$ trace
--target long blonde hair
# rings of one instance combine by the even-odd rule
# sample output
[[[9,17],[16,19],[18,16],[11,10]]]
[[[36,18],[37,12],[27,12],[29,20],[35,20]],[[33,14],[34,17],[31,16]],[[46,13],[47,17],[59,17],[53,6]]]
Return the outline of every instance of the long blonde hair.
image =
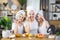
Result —
[[[36,17],[35,17],[38,23],[38,25],[39,27],[41,23],[42,24],[44,20],[41,18],[40,17],[40,21],[39,23],[37,18],[39,14],[37,13]]]

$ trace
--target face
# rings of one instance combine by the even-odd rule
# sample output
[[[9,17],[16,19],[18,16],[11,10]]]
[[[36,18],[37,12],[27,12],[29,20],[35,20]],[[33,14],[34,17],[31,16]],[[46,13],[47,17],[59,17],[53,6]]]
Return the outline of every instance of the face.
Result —
[[[29,13],[29,17],[32,21],[34,18],[34,11],[32,9]]]
[[[19,15],[18,20],[18,22],[22,22],[24,18],[23,15]]]
[[[43,22],[43,20],[39,14],[37,16],[37,21],[41,23]]]

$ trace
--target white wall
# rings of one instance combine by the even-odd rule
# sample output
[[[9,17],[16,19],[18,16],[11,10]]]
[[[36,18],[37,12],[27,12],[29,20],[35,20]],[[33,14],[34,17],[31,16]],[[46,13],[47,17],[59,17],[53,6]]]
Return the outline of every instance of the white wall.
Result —
[[[52,7],[51,3],[55,3],[57,1],[55,0],[49,0],[49,11],[52,11]],[[53,17],[51,12],[49,12],[49,18],[51,21],[52,17]],[[53,9],[55,6],[54,4],[54,6]]]
[[[35,11],[37,12],[40,8],[40,0],[27,0],[27,6],[33,6]]]
[[[3,2],[7,3],[9,1],[7,0],[0,0],[1,5]]]

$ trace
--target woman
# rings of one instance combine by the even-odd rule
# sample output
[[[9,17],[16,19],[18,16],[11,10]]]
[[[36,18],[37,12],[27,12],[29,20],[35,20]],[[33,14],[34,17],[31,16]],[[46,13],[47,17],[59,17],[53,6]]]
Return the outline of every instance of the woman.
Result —
[[[41,11],[37,13],[36,17],[38,24],[38,32],[42,34],[47,34],[47,29],[49,28],[49,24],[48,21],[45,20],[43,15],[43,11],[41,9]]]
[[[15,34],[23,34],[24,29],[23,22],[25,16],[25,12],[23,10],[19,10],[21,11],[17,12],[16,16],[16,20],[15,18],[13,25],[12,23],[12,30],[13,30]]]
[[[35,13],[33,7],[29,6],[27,8],[27,15],[26,20],[24,25],[25,27],[25,32],[33,34],[37,34],[38,32],[37,33],[38,25],[38,24],[36,20],[35,19]]]

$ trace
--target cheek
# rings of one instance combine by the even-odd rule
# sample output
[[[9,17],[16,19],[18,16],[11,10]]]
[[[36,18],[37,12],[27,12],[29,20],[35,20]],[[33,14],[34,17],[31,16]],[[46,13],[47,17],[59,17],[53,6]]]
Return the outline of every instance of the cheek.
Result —
[[[38,19],[37,17],[37,21],[40,21],[39,17]]]
[[[40,20],[41,19],[38,19],[38,23]]]

